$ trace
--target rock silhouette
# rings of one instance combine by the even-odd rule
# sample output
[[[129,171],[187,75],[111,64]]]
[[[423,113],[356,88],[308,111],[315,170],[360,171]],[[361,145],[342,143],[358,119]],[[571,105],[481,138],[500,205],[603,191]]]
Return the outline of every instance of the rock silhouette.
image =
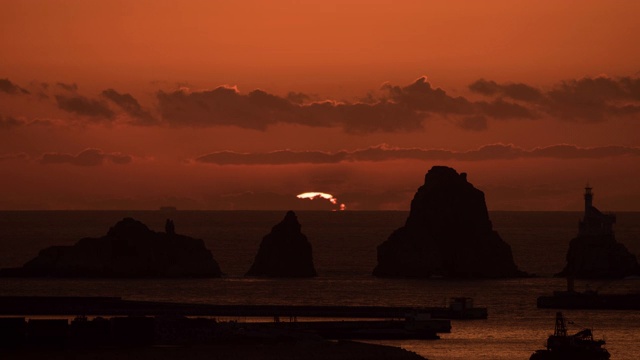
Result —
[[[501,239],[498,233],[492,229],[483,193],[467,181],[465,173],[458,174],[456,170],[442,166],[433,166],[425,176],[425,182],[417,191],[411,203],[411,210],[404,226],[394,231],[387,240],[377,247],[378,263],[372,274],[382,277],[431,277],[435,276],[469,278],[493,278],[525,276],[525,272],[519,271],[513,260],[511,247]]]
[[[132,218],[125,218],[109,229],[107,235],[99,238],[84,238],[72,246],[54,246],[43,249],[38,256],[25,264],[22,268],[4,269],[0,273],[5,276],[56,277],[221,277],[220,267],[202,240],[171,233],[154,232],[142,223]]]
[[[584,195],[585,207],[583,219],[579,223],[579,229],[578,236],[571,240],[566,257],[567,263],[565,268],[555,276],[569,276],[575,278],[621,278],[627,276],[640,274],[640,268],[636,258],[623,244],[616,242],[613,225],[616,221],[615,214],[604,214],[592,205],[593,198],[592,187],[586,186]]]
[[[317,275],[314,266],[312,256],[312,248],[306,236],[301,233],[301,227],[294,212],[289,210],[284,219],[272,228],[272,231],[263,238],[253,264],[245,276],[284,277],[313,277]]]

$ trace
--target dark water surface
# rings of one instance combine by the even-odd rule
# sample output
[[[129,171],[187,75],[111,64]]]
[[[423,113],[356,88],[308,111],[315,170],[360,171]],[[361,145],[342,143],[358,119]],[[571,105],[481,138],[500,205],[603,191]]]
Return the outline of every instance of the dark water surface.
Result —
[[[81,238],[103,236],[120,218],[130,216],[142,221],[155,231],[163,231],[165,218],[172,217],[176,225],[176,232],[203,239],[227,276],[221,279],[164,280],[0,279],[0,295],[82,295],[119,296],[129,299],[229,304],[408,305],[432,306],[444,304],[446,299],[453,296],[472,296],[477,305],[489,307],[489,319],[481,321],[453,321],[451,334],[443,334],[440,341],[384,341],[417,352],[431,359],[528,359],[533,350],[542,348],[547,336],[553,331],[555,310],[536,309],[536,296],[564,288],[565,280],[552,278],[552,274],[562,269],[569,241],[577,233],[578,212],[490,212],[494,227],[512,248],[515,261],[522,270],[540,275],[536,278],[499,280],[456,281],[439,279],[415,280],[375,278],[369,275],[376,263],[376,246],[405,221],[408,212],[297,212],[302,229],[312,243],[318,278],[278,280],[241,278],[252,262],[262,237],[284,217],[284,212],[239,211],[235,212],[181,211],[169,214],[153,211],[45,211],[41,212],[0,212],[0,267],[19,266],[35,256],[40,249],[52,245],[71,245]],[[584,327],[591,327],[598,338],[604,337],[613,359],[640,359],[640,311],[573,311],[564,313],[575,324],[569,329],[577,331]],[[640,254],[640,213],[617,213],[616,238],[636,254]],[[604,292],[640,291],[640,278],[609,282],[577,282],[577,288],[600,288]]]

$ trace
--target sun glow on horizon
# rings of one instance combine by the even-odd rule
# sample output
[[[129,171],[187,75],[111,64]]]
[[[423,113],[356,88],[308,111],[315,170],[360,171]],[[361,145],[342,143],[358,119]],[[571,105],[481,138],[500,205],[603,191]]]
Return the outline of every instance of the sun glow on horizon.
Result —
[[[299,194],[296,197],[300,199],[310,199],[308,200],[323,199],[327,200],[330,202],[335,205],[338,205],[338,200],[332,194],[320,192],[307,192]],[[340,203],[339,208],[341,211],[346,209],[346,208],[345,204],[341,204]]]

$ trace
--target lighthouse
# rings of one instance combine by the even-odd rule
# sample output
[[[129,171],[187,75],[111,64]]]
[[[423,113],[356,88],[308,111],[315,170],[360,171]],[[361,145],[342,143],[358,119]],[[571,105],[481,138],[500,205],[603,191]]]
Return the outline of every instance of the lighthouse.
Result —
[[[592,189],[588,184],[585,188],[584,199],[584,216],[587,217],[591,214],[591,210],[593,202],[593,196]]]
[[[592,188],[587,184],[584,195],[584,214],[583,218],[579,223],[579,236],[592,236],[613,238],[613,225],[616,221],[616,216],[613,214],[605,214],[601,212],[595,207],[593,205],[593,195]]]

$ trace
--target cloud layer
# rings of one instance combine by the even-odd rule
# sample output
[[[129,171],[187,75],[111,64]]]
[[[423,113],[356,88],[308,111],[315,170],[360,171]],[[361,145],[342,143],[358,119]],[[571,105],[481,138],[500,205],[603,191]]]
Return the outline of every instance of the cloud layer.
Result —
[[[341,102],[332,100],[309,102],[310,97],[300,93],[290,93],[286,98],[256,90],[244,95],[233,87],[221,87],[211,90],[197,92],[179,91],[157,93],[161,118],[172,126],[210,126],[231,125],[249,129],[265,130],[268,126],[278,123],[291,123],[314,127],[340,127],[349,133],[363,134],[363,133],[409,131],[422,129],[424,120],[433,115],[446,116],[478,116],[502,119],[531,119],[537,117],[532,111],[524,106],[499,99],[488,101],[472,102],[463,97],[452,97],[442,89],[432,87],[425,77],[421,77],[411,84],[403,87],[386,84],[382,86],[383,96],[366,102]],[[486,125],[479,126],[470,124],[469,128],[484,129]]]
[[[631,118],[640,115],[640,78],[631,76],[614,78],[601,76],[563,81],[545,90],[523,83],[499,83],[481,78],[467,86],[470,92],[480,96],[480,100],[468,97],[451,95],[441,88],[435,87],[424,76],[405,86],[384,84],[376,96],[370,95],[361,101],[312,100],[312,96],[293,91],[281,96],[258,89],[243,94],[236,87],[220,86],[212,90],[193,91],[183,88],[173,91],[159,91],[155,94],[157,102],[151,110],[143,107],[133,95],[108,88],[94,98],[81,95],[76,84],[55,83],[55,87],[41,85],[33,96],[42,100],[50,98],[44,91],[58,92],[53,96],[57,108],[90,120],[113,121],[124,117],[130,120],[124,122],[134,125],[153,125],[175,127],[204,127],[233,126],[245,129],[264,130],[276,124],[294,124],[312,127],[336,127],[352,134],[406,132],[424,129],[426,120],[436,117],[448,119],[462,129],[473,131],[483,131],[489,129],[491,121],[507,121],[530,120],[547,117],[565,121],[598,122],[621,118]],[[31,94],[7,79],[0,79],[0,92],[11,94]]]
[[[195,159],[195,162],[220,165],[274,165],[297,164],[333,164],[343,162],[370,161],[375,162],[397,160],[447,160],[468,161],[501,160],[528,158],[583,159],[601,158],[623,156],[640,156],[640,147],[608,146],[585,148],[564,144],[536,148],[528,150],[513,145],[499,144],[490,144],[475,150],[460,152],[438,149],[400,148],[392,148],[384,145],[352,151],[327,152],[315,151],[298,151],[284,150],[262,153],[242,153],[227,151],[216,152],[203,155]]]
[[[142,107],[136,99],[132,95],[119,93],[113,89],[107,89],[100,94],[111,101],[127,114],[131,116],[136,121],[132,122],[137,125],[151,125],[157,122],[152,115]]]
[[[68,112],[90,117],[109,120],[115,118],[115,112],[109,108],[107,104],[102,101],[96,99],[92,99],[79,95],[56,95],[55,98],[59,108]]]
[[[5,93],[14,95],[23,94],[30,94],[30,92],[26,90],[11,82],[9,79],[5,78],[6,79],[0,79],[0,93]]]

